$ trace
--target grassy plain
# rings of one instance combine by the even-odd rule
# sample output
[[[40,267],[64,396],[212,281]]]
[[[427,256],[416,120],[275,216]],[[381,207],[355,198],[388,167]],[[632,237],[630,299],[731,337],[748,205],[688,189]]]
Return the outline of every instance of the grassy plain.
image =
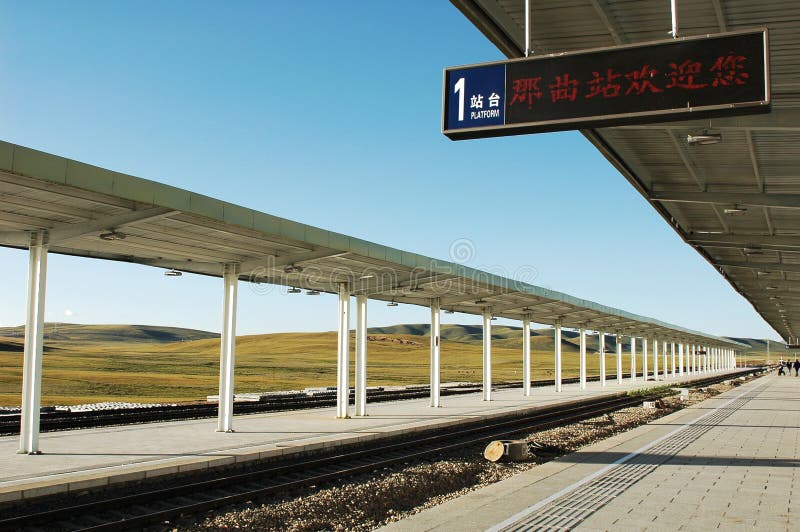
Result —
[[[165,402],[200,400],[217,393],[219,365],[219,339],[211,338],[175,342],[125,341],[125,337],[100,336],[103,341],[88,341],[85,335],[75,339],[63,334],[59,339],[46,339],[43,367],[42,405],[64,405],[106,401]],[[237,337],[235,387],[237,393],[298,389],[336,385],[336,332],[288,333]],[[429,377],[429,337],[420,335],[425,331],[399,329],[413,334],[371,333],[368,345],[368,385],[426,384]],[[443,381],[482,381],[482,347],[470,328],[443,330],[441,352],[441,377]],[[498,327],[492,346],[493,381],[497,382],[521,380],[521,338],[515,329]],[[0,405],[18,405],[20,401],[22,366],[21,338],[0,338]],[[532,340],[533,379],[553,378],[553,336],[537,331]],[[575,338],[569,337],[562,342],[564,377],[576,377],[578,373],[578,349]],[[595,338],[589,341],[588,373],[595,376],[600,371]],[[616,359],[612,343],[607,343],[606,374],[616,375]],[[629,347],[624,345],[623,369],[628,371],[630,363]],[[642,369],[641,350],[638,346],[637,369]]]

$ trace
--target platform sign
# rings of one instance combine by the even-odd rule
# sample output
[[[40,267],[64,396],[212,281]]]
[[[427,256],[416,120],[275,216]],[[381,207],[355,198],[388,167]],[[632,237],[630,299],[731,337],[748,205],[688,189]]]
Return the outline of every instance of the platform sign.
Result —
[[[443,133],[453,140],[660,121],[767,112],[770,104],[767,45],[767,30],[758,30],[679,39],[621,47],[466,66],[446,69],[444,75]]]

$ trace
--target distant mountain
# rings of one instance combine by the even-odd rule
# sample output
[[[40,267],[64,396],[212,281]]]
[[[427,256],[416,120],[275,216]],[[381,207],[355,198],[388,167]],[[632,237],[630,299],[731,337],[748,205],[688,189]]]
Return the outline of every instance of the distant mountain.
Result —
[[[443,340],[463,342],[467,343],[482,342],[482,325],[469,325],[447,324],[441,326],[441,336]],[[395,334],[429,336],[430,332],[430,324],[406,324],[393,326],[370,328],[368,332],[378,334]],[[492,326],[492,337],[495,344],[510,347],[517,345],[521,340],[521,327],[505,326]],[[554,348],[552,327],[532,330],[532,343],[535,349],[545,350]],[[579,333],[575,331],[562,329],[562,349],[569,351],[579,351]],[[725,337],[751,346],[745,351],[762,352],[767,352],[767,340],[761,339]],[[597,334],[587,334],[587,352],[595,353],[599,351]],[[616,353],[616,337],[607,333],[604,341],[606,353]],[[770,339],[769,346],[772,352],[784,352],[785,344]],[[623,335],[623,353],[630,354],[630,338]],[[641,352],[641,340],[637,340],[637,352]]]
[[[90,325],[59,323],[46,323],[44,329],[44,336],[46,340],[56,340],[69,342],[92,343],[134,342],[139,343],[149,342],[166,343],[218,338],[219,334],[198,330],[184,328],[143,325]],[[0,336],[12,339],[17,338],[21,340],[24,336],[24,326],[0,328]],[[0,350],[14,351],[16,343],[5,341]]]
[[[185,328],[144,325],[90,325],[59,323],[45,323],[45,339],[51,341],[61,341],[69,343],[169,343],[219,339],[219,334],[206,331]],[[445,324],[440,328],[443,341],[476,344],[482,343],[482,325]],[[401,337],[430,336],[430,324],[399,324],[393,326],[368,328],[368,335],[389,335]],[[515,348],[521,345],[521,327],[494,325],[492,329],[493,345]],[[24,333],[24,326],[0,328],[0,352],[21,352]],[[533,350],[550,350],[554,348],[552,328],[540,328],[531,331]],[[562,351],[576,353],[579,349],[579,333],[572,330],[562,330]],[[729,339],[747,344],[751,352],[766,352],[767,345],[764,339],[729,337]],[[589,354],[598,352],[597,334],[587,334],[587,350]],[[616,337],[606,334],[605,347],[607,353],[614,353],[616,349]],[[769,345],[771,352],[780,353],[785,351],[783,342],[770,341]],[[623,352],[630,353],[630,338],[623,335]],[[260,336],[275,336],[276,340],[283,334],[297,335],[302,333],[281,333],[277,335],[256,335]],[[641,351],[641,341],[637,345],[637,351]],[[51,343],[46,349],[58,346]]]

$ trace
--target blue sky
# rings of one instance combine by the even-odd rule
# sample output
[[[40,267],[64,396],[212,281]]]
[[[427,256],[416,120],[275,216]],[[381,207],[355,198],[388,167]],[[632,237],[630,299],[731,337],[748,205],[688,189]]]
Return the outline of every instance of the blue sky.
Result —
[[[14,2],[0,2],[0,139],[180,187],[280,216],[445,260],[454,241],[468,239],[476,252],[468,265],[513,275],[521,269],[536,272],[532,283],[713,334],[778,338],[752,307],[682,240],[578,132],[453,142],[440,134],[442,68],[504,58],[449,2],[409,1],[400,9],[390,1],[294,2]],[[189,275],[167,279],[159,269],[50,255],[46,310],[47,321],[156,324],[218,330],[221,317],[221,280]],[[336,328],[335,297],[288,296],[280,288],[240,286],[239,334]],[[0,272],[5,282],[0,325],[21,325],[25,316],[26,251],[0,249]],[[370,305],[370,325],[428,321],[428,309],[406,306],[391,308],[376,302]],[[478,323],[477,317],[453,315],[446,322]]]

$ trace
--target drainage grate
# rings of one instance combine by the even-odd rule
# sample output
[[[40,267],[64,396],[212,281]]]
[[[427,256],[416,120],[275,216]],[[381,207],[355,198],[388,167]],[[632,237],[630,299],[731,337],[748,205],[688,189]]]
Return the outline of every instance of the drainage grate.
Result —
[[[746,392],[706,415],[676,430],[650,445],[628,455],[617,464],[610,466],[596,477],[553,499],[533,506],[490,530],[495,531],[544,531],[571,530],[587,518],[690,444],[724,420],[756,396],[765,385],[754,390]]]

